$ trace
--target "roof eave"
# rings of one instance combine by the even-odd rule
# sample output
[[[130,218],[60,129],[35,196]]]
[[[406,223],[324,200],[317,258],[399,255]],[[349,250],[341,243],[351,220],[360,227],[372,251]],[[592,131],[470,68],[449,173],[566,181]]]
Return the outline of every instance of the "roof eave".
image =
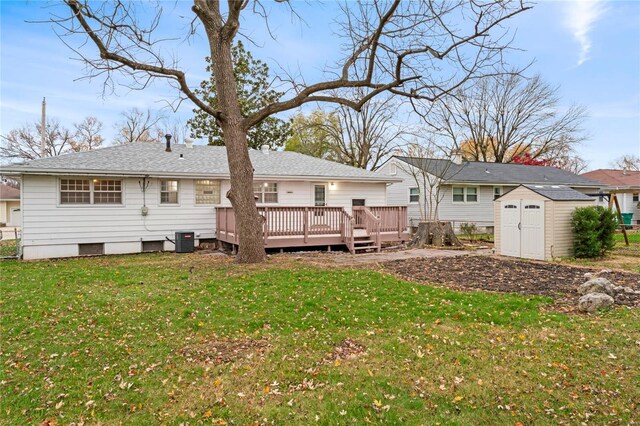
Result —
[[[168,172],[142,172],[106,170],[89,170],[67,169],[41,169],[19,168],[17,167],[4,174],[26,175],[69,175],[76,176],[81,175],[102,176],[143,177],[166,178],[210,178],[229,179],[229,174],[211,173],[190,173]],[[287,175],[259,174],[255,173],[253,177],[261,179],[286,180],[322,181],[333,180],[339,181],[372,182],[387,183],[402,182],[401,178],[389,178],[378,176],[327,176]]]

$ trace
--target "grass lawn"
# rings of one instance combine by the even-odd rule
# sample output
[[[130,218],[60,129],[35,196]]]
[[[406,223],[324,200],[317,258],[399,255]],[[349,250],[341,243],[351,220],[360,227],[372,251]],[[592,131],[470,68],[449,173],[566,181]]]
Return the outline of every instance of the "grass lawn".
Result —
[[[2,261],[0,297],[1,321],[0,423],[9,425],[38,424],[48,419],[60,424],[83,421],[87,424],[331,424],[547,424],[588,422],[626,424],[638,419],[640,408],[640,310],[617,309],[590,316],[560,314],[548,309],[549,299],[477,292],[459,292],[403,281],[375,271],[351,269],[319,269],[291,259],[271,259],[267,265],[237,266],[224,259],[201,255],[151,254],[41,262]]]

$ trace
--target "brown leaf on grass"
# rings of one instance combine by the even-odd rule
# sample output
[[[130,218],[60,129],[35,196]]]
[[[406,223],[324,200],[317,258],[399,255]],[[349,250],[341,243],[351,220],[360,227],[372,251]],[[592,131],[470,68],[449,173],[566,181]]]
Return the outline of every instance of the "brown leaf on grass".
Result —
[[[343,360],[355,358],[360,355],[366,351],[366,347],[363,345],[351,339],[347,338],[334,348],[334,350],[325,357],[321,362],[324,364],[334,364],[335,366],[339,366]]]
[[[214,339],[206,340],[200,343],[180,350],[180,353],[190,362],[220,364],[232,362],[241,358],[249,358],[256,354],[260,357],[264,356],[269,345],[266,341],[247,338],[243,339],[221,340]]]

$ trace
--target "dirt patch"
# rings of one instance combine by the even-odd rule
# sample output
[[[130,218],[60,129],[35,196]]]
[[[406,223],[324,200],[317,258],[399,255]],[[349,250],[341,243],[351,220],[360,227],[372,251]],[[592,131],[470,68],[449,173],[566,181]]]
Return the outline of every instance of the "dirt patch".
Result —
[[[196,363],[215,364],[221,364],[233,362],[239,359],[263,358],[266,351],[269,345],[265,340],[244,339],[230,340],[220,340],[212,339],[190,347],[180,350],[180,354],[184,356],[187,361]]]
[[[327,357],[323,358],[322,363],[327,364],[348,359],[352,359],[357,357],[366,351],[366,347],[363,345],[351,339],[347,338],[337,346],[333,350],[332,352],[327,355]]]
[[[586,281],[584,274],[588,272],[598,273],[600,269],[577,267],[552,263],[505,259],[489,256],[462,256],[458,257],[423,259],[409,259],[383,263],[385,270],[410,280],[443,285],[458,289],[473,289],[534,295],[550,296],[561,303],[574,304],[578,297],[577,287]],[[640,289],[640,274],[617,271],[611,271],[599,275],[608,279],[615,285]],[[617,304],[636,307],[640,307],[640,294],[619,294],[615,298]]]

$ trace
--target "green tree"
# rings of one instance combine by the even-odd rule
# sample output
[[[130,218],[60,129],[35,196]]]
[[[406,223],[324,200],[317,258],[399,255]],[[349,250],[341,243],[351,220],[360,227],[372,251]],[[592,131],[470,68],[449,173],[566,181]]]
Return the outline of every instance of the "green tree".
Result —
[[[307,115],[299,113],[292,117],[291,122],[291,135],[285,145],[285,150],[298,152],[315,157],[328,159],[332,158],[332,136],[331,127],[335,128],[340,126],[338,120],[334,113],[329,113],[325,111],[318,109]]]
[[[250,52],[245,49],[242,42],[238,41],[232,48],[232,56],[238,96],[243,117],[248,116],[270,104],[277,101],[284,93],[271,89],[269,78],[269,66],[258,59],[254,59]],[[259,149],[263,145],[267,145],[273,149],[283,146],[290,134],[290,124],[278,118],[270,116],[248,131],[248,143],[250,148]],[[201,109],[197,108],[193,112],[195,116],[187,121],[191,131],[191,137],[208,139],[208,145],[224,146],[223,132],[215,118]],[[211,78],[202,82],[199,89],[194,90],[201,98],[215,109],[219,109],[215,78],[211,65],[211,57],[206,57],[207,71],[211,74]]]

